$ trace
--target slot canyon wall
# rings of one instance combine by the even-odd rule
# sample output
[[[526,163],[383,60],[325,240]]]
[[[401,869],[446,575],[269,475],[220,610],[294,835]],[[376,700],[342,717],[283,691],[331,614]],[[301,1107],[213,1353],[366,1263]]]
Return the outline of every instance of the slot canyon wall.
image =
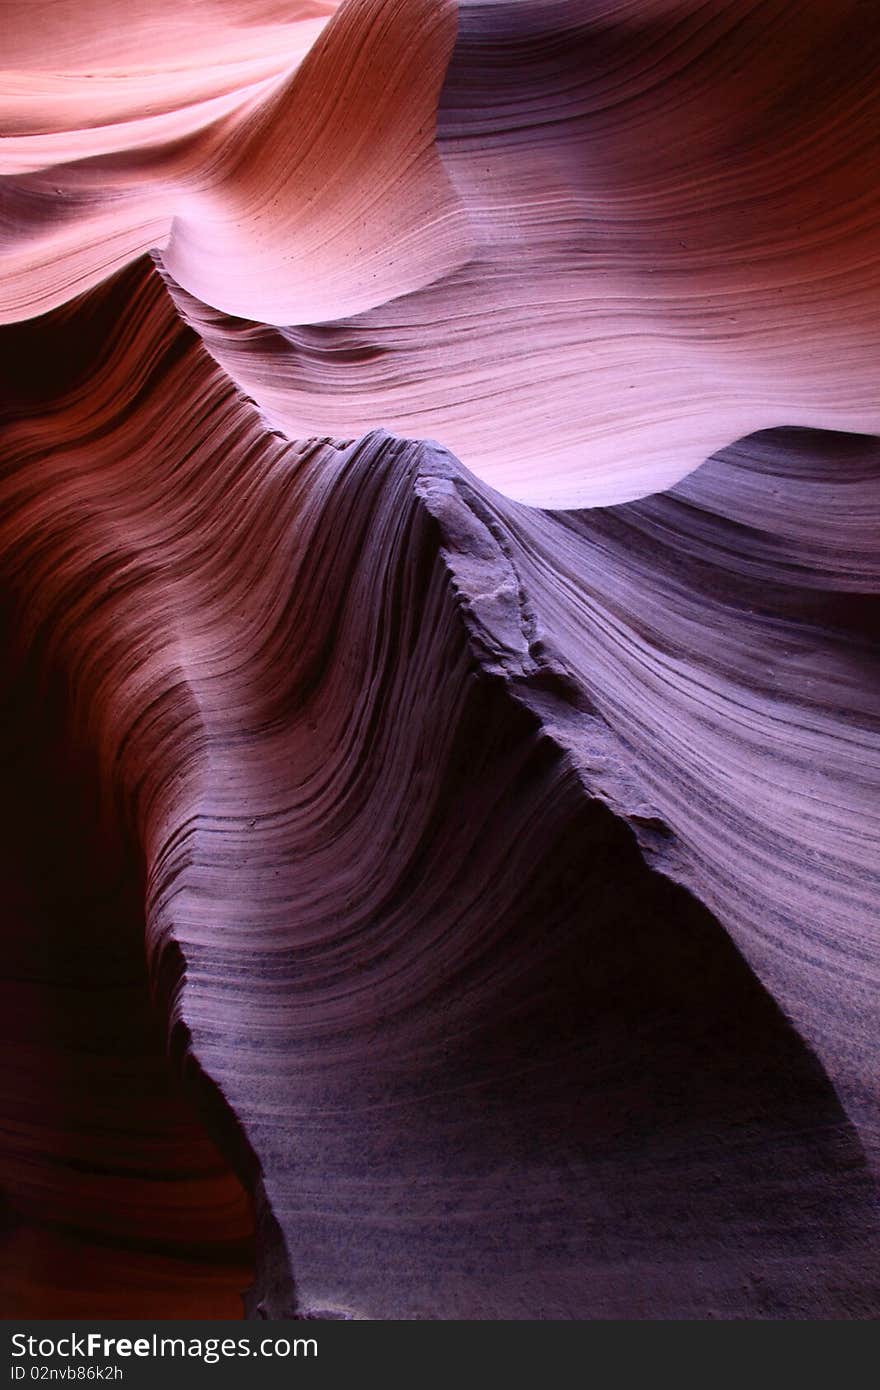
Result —
[[[880,30],[865,0],[152,0],[7,0],[0,164],[2,764],[3,1306],[7,1316],[398,1318],[871,1318],[880,1313],[878,1024],[880,440]]]

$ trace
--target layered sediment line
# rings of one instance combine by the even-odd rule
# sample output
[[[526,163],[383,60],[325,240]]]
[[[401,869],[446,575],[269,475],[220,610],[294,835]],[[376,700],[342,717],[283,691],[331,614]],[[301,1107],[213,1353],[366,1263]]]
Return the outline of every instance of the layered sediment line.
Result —
[[[79,301],[4,332],[10,371],[2,483],[2,581],[12,650],[31,654],[33,688],[63,691],[64,726],[50,766],[89,765],[94,806],[82,819],[132,847],[153,997],[171,1052],[228,1158],[257,1196],[257,1277],[247,1307],[262,1316],[445,1317],[867,1317],[878,1310],[876,1199],[865,1151],[875,1146],[876,946],[870,915],[876,865],[875,540],[878,446],[872,441],[788,430],[741,440],[665,495],[591,513],[540,513],[495,493],[441,446],[374,432],[357,441],[291,443],[267,424],[180,319],[158,271],[145,259]],[[860,520],[844,547],[833,508]],[[122,910],[109,896],[106,931]]]
[[[579,507],[625,502],[669,487],[734,440],[771,427],[878,432],[880,254],[877,191],[880,35],[863,0],[762,1],[576,0],[325,0],[207,0],[193,7],[128,5],[122,24],[107,27],[108,0],[48,16],[45,47],[36,39],[31,6],[13,5],[6,150],[0,204],[6,235],[0,282],[0,317],[13,322],[55,308],[153,248],[181,289],[181,307],[227,370],[290,438],[355,437],[380,425],[408,438],[439,438],[484,482],[529,505]]]

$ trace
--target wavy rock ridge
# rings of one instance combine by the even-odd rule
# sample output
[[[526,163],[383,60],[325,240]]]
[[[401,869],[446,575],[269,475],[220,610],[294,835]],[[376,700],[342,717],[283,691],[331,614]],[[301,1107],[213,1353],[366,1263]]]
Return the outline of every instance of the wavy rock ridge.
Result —
[[[22,10],[23,57],[12,91],[4,202],[9,230],[0,313],[6,322],[51,309],[156,245],[168,271],[196,301],[184,309],[221,361],[290,436],[357,435],[380,422],[406,437],[440,437],[485,481],[530,504],[577,507],[627,500],[673,484],[717,450],[753,431],[781,425],[877,432],[879,248],[873,170],[878,157],[878,29],[864,0],[701,4],[701,0],[504,0],[351,0],[345,5],[248,0],[199,4],[163,14],[161,52],[138,4],[111,39],[104,37],[107,3],[53,38],[62,76],[33,53],[31,9]]]
[[[785,4],[452,4],[350,0],[344,6],[217,3],[162,16],[182,45],[173,76],[140,5],[112,35],[99,4],[86,24],[48,12],[59,73],[47,68],[22,7],[3,199],[14,231],[6,261],[5,396],[0,511],[6,676],[7,1028],[22,1067],[7,1076],[9,1248],[29,1269],[10,1291],[14,1312],[235,1315],[244,1282],[251,1315],[319,1317],[870,1317],[878,1311],[877,1204],[877,608],[880,453],[876,430],[876,205],[865,158],[876,137],[876,56],[863,5],[802,6],[784,49]]]

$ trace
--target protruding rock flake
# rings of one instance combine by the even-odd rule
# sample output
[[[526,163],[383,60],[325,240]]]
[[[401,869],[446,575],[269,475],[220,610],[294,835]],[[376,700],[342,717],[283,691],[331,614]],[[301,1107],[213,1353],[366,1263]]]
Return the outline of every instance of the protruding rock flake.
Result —
[[[679,0],[87,0],[75,6],[10,0],[0,146],[2,414],[0,525],[4,910],[0,999],[10,1061],[2,1077],[8,1262],[0,1281],[6,1317],[394,1319],[867,1319],[879,1316],[880,680],[880,29],[863,3]]]

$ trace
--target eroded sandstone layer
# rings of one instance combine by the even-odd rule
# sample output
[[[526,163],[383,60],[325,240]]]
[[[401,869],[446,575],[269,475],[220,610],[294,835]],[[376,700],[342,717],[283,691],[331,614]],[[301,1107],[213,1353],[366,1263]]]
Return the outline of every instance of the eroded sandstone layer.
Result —
[[[880,477],[877,402],[877,40],[867,5],[639,3],[201,0],[190,5],[13,5],[2,163],[3,447],[0,482],[4,915],[6,1302],[14,1313],[238,1316],[271,1316],[396,1318],[869,1317],[878,1313],[878,608]]]

